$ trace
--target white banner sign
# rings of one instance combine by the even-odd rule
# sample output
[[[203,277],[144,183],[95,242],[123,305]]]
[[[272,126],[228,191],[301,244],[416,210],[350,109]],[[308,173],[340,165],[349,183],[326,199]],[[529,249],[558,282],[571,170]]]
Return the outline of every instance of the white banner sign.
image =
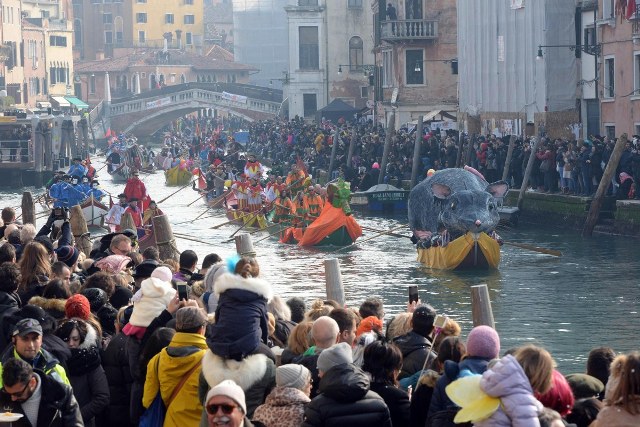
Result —
[[[511,9],[517,9],[524,8],[524,4],[525,0],[511,0]]]
[[[247,102],[247,98],[248,97],[239,95],[233,94],[227,92],[223,92],[221,97],[223,99],[235,102],[246,104]]]
[[[146,109],[152,109],[162,107],[170,104],[171,103],[171,99],[170,97],[166,97],[166,98],[159,99],[154,101],[147,102],[146,105]]]
[[[448,120],[444,121],[437,121],[431,122],[430,127],[431,130],[434,131],[438,129],[442,131],[451,130],[457,130],[457,122]]]

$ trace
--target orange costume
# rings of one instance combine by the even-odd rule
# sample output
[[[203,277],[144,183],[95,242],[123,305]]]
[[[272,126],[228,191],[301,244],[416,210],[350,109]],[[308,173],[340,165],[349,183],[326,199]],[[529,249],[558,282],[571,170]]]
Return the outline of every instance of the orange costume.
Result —
[[[273,220],[274,223],[280,223],[288,220],[291,216],[296,214],[296,210],[293,203],[289,197],[280,197],[274,201],[275,210],[275,214]]]
[[[309,217],[315,217],[319,216],[324,206],[324,201],[322,197],[315,193],[309,193],[304,196],[309,210]]]
[[[244,210],[248,205],[248,189],[249,183],[246,181],[235,181],[232,186],[232,188],[236,196],[238,203],[238,210]]]
[[[292,194],[296,194],[304,188],[304,182],[306,175],[304,171],[300,170],[292,170],[287,176],[285,182],[286,185],[290,190]]]
[[[247,177],[251,179],[261,179],[263,175],[264,171],[264,167],[262,166],[260,162],[256,161],[250,162],[252,161],[247,161],[244,168],[244,172]]]

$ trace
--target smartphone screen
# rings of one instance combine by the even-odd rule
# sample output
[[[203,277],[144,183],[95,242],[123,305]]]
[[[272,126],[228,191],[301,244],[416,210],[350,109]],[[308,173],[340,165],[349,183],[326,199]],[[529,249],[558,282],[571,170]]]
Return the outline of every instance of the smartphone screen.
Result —
[[[418,287],[415,285],[411,285],[413,286],[409,286],[409,303],[416,302],[417,302],[419,298],[418,293]]]
[[[187,286],[186,282],[177,282],[176,287],[178,292],[179,300],[187,300],[188,298],[187,290]]]

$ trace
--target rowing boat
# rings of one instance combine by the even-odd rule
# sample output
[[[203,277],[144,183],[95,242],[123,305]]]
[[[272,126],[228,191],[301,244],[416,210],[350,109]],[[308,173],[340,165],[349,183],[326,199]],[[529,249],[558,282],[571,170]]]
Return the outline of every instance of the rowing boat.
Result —
[[[497,269],[500,261],[500,246],[496,240],[492,238],[484,232],[476,235],[467,231],[467,233],[451,241],[445,246],[430,247],[425,249],[421,248],[417,249],[418,255],[418,261],[430,268],[434,269],[449,270],[472,269]]]
[[[93,197],[92,193],[89,198],[88,198],[80,204],[84,217],[87,223],[87,226],[102,227],[104,226],[104,218],[108,212],[109,208],[101,202]]]
[[[192,177],[192,173],[188,169],[179,167],[182,165],[177,165],[165,171],[166,183],[169,186],[182,186],[187,185],[190,181]]]

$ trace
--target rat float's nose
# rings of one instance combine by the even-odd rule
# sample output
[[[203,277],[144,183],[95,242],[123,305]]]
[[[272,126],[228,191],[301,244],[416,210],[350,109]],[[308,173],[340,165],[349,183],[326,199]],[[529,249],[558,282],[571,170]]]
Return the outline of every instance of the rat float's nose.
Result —
[[[478,218],[475,222],[475,224],[478,228],[481,224],[481,222]]]

